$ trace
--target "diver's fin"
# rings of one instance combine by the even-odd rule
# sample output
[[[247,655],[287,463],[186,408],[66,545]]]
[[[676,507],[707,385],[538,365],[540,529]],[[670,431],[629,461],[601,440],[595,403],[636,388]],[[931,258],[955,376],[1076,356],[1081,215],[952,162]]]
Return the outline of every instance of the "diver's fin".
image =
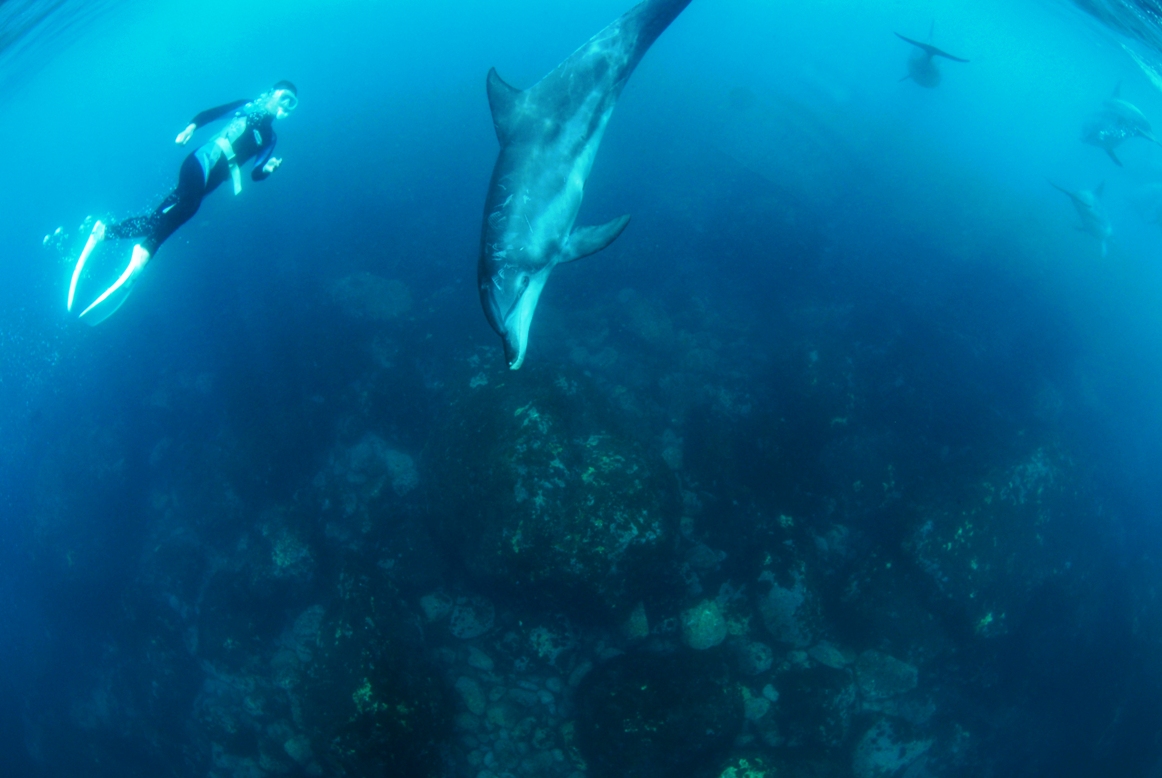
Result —
[[[1120,167],[1123,167],[1123,164],[1116,155],[1112,149],[1106,149],[1107,153],[1113,162]]]
[[[77,261],[71,278],[67,300],[67,311],[71,312],[74,300],[77,285],[87,259],[95,248],[105,237],[105,225],[99,220],[94,223],[91,233]]]
[[[596,253],[607,247],[624,231],[630,220],[630,215],[623,215],[603,225],[578,228],[570,234],[565,257],[561,262],[570,262]]]
[[[495,68],[490,68],[487,79],[487,92],[495,129],[499,140],[503,146],[506,142],[518,118],[517,103],[522,92],[506,82],[500,77]]]
[[[115,313],[127,299],[131,291],[133,284],[150,259],[150,253],[138,243],[134,248],[128,265],[120,277],[80,314],[80,319],[92,326],[99,324]]]
[[[940,56],[957,62],[968,63],[969,60],[954,56],[930,44],[922,43],[906,37],[898,33],[894,33],[901,39],[923,50],[929,57]]]

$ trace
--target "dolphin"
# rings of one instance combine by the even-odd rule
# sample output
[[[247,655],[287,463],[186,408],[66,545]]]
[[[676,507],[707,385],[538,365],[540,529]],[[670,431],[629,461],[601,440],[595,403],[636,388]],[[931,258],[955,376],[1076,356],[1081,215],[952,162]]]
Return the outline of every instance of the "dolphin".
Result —
[[[1141,137],[1155,143],[1159,142],[1154,135],[1150,124],[1144,115],[1136,106],[1120,97],[1120,84],[1115,89],[1112,96],[1104,102],[1101,110],[1090,117],[1083,127],[1082,142],[1104,149],[1114,163],[1121,167],[1122,163],[1116,155],[1115,150],[1123,141],[1135,137]]]
[[[503,340],[507,364],[516,371],[525,359],[530,325],[545,283],[555,266],[599,252],[613,242],[627,226],[630,217],[624,215],[600,226],[574,228],[586,182],[608,122],[623,87],[650,46],[691,0],[645,0],[606,27],[531,88],[521,91],[504,82],[493,67],[487,75],[487,92],[500,149],[486,197],[478,269],[479,292],[486,319]]]
[[[1090,234],[1099,239],[1101,246],[1101,255],[1104,259],[1107,254],[1108,240],[1112,234],[1112,226],[1099,200],[1104,190],[1104,182],[1100,184],[1093,190],[1082,190],[1073,192],[1050,181],[1052,186],[1067,195],[1071,200],[1081,220],[1080,230]]]
[[[900,80],[906,80],[910,78],[922,87],[934,88],[940,83],[941,75],[934,58],[938,56],[966,64],[969,60],[954,56],[930,44],[925,44],[895,33],[901,39],[919,49],[909,58],[908,65],[909,73]]]

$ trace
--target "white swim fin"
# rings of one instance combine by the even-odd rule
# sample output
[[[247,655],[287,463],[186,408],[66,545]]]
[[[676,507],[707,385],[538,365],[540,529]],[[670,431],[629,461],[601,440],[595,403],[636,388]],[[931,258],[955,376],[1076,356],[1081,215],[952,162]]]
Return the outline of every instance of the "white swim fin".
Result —
[[[120,277],[80,314],[80,319],[89,325],[94,326],[104,321],[116,312],[129,296],[135,281],[150,259],[150,253],[139,244],[134,246],[132,255],[128,265]]]
[[[105,237],[105,224],[98,219],[95,224],[74,268],[68,292],[67,305],[67,310],[71,312],[74,300],[77,285],[86,262],[96,247]]]

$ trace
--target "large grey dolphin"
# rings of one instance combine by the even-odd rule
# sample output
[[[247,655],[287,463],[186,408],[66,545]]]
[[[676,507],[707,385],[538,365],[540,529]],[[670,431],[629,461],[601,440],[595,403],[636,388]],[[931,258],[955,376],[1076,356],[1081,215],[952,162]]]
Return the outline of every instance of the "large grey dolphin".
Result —
[[[1101,256],[1106,258],[1108,247],[1108,241],[1112,234],[1112,225],[1099,199],[1103,195],[1104,183],[1100,184],[1093,190],[1080,190],[1075,193],[1050,181],[1052,186],[1070,197],[1081,221],[1079,229],[1099,239],[1101,248]]]
[[[934,58],[940,56],[956,62],[967,63],[969,60],[954,56],[930,44],[922,43],[899,34],[895,33],[900,38],[919,49],[909,58],[908,65],[909,73],[900,81],[910,78],[920,86],[928,88],[935,88],[940,83],[941,75]]]
[[[1090,117],[1083,127],[1082,140],[1086,143],[1104,149],[1115,164],[1122,167],[1122,163],[1116,155],[1115,150],[1122,142],[1130,138],[1139,137],[1158,143],[1150,124],[1144,115],[1136,106],[1120,97],[1120,84],[1115,89],[1112,96],[1104,102],[1101,110]]]
[[[626,215],[600,226],[574,228],[585,184],[610,117],[624,85],[648,49],[691,0],[645,0],[601,31],[535,85],[523,92],[503,82],[494,68],[488,73],[487,90],[500,150],[486,198],[478,270],[479,293],[487,320],[503,340],[508,367],[518,369],[525,359],[530,324],[546,281],[556,266],[601,251],[620,235],[630,220]]]

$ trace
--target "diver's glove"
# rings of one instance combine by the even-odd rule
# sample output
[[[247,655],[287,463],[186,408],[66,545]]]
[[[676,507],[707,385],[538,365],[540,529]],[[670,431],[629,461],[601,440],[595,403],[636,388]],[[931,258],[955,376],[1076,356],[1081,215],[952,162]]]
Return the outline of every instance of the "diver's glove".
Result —
[[[186,145],[192,137],[197,128],[197,124],[191,123],[175,138],[175,143],[179,145]]]
[[[282,158],[273,157],[263,166],[262,170],[265,174],[269,175],[275,171],[282,163]]]

